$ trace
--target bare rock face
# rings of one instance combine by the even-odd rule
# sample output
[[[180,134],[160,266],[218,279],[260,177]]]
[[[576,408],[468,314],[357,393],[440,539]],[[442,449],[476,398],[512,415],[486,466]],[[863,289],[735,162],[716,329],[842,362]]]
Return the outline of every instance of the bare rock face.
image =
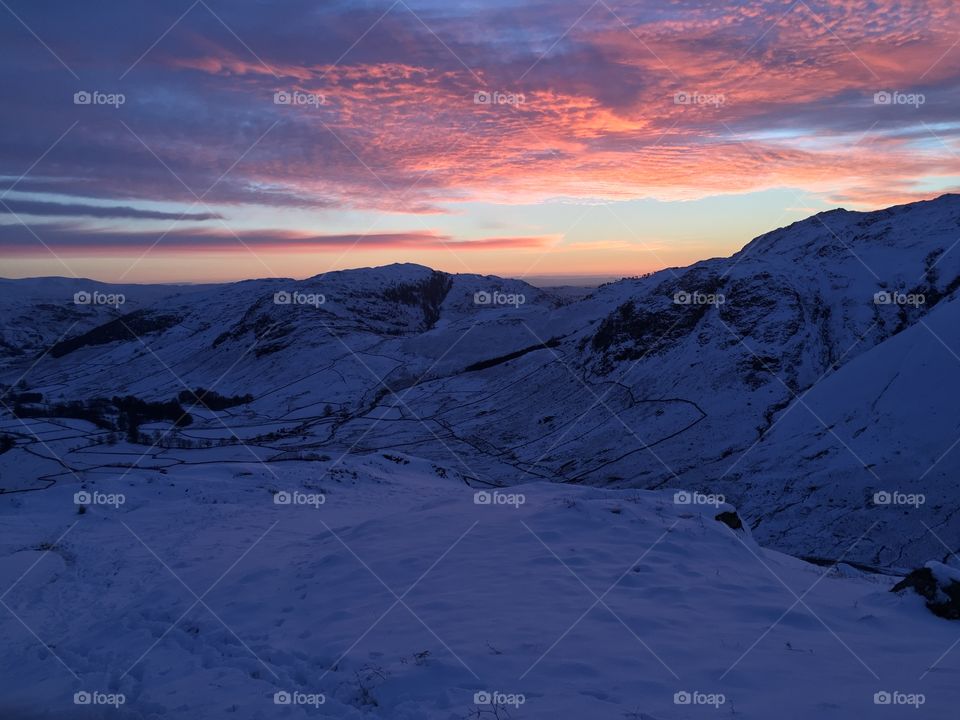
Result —
[[[716,520],[723,523],[734,530],[739,530],[743,528],[743,523],[738,514],[734,511],[724,511],[715,516]]]
[[[910,588],[926,599],[926,606],[937,616],[951,620],[960,620],[960,582],[957,578],[958,572],[939,563],[930,562],[924,567],[914,570],[892,588],[890,592],[900,592]]]

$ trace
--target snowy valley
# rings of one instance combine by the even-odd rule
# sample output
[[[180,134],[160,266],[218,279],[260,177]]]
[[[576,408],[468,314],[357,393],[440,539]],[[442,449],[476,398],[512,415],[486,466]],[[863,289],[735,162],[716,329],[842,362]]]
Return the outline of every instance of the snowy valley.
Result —
[[[377,717],[404,718],[835,718],[956,714],[960,627],[929,611],[918,592],[889,590],[911,571],[937,560],[941,594],[949,589],[960,535],[960,411],[960,195],[867,213],[834,210],[762,235],[733,255],[571,294],[499,277],[444,273],[413,264],[333,272],[301,281],[269,279],[199,286],[111,285],[61,277],[0,281],[0,437],[0,584],[5,652],[0,716],[15,718]],[[37,698],[62,698],[62,710],[38,710]]]

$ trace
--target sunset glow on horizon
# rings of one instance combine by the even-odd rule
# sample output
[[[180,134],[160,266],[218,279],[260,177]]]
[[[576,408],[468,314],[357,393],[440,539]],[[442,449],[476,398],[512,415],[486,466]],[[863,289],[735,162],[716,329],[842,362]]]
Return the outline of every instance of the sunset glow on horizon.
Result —
[[[442,270],[527,277],[633,275],[732,253],[763,232],[835,207],[863,210],[934,197],[960,188],[960,7],[951,0],[831,0],[787,2],[435,2],[230,3],[209,1],[36,4],[15,0],[0,8],[5,96],[0,174],[0,276],[66,275],[116,282],[222,281],[275,275],[305,277],[344,268],[413,261]]]

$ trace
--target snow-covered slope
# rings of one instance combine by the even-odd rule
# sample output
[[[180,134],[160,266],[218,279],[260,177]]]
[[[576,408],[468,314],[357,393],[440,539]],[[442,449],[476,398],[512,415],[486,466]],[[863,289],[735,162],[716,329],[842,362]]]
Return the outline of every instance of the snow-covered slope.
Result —
[[[0,279],[0,365],[5,366],[11,363],[31,361],[52,345],[68,336],[79,335],[107,322],[119,312],[131,312],[150,304],[166,302],[168,297],[188,294],[200,290],[205,286],[190,286],[111,284],[79,278],[44,277],[21,280]]]
[[[598,489],[539,482],[504,491],[485,504],[453,471],[405,456],[369,456],[343,462],[220,463],[99,475],[83,484],[9,496],[0,505],[3,602],[2,717],[20,720],[103,718],[388,718],[392,720],[635,718],[661,720],[734,715],[747,720],[869,717],[914,713],[914,705],[878,706],[874,698],[919,703],[925,717],[953,717],[959,656],[940,658],[953,637],[914,593],[891,594],[894,577],[863,574],[845,565],[824,569],[757,546],[747,528],[735,530],[714,518],[730,506],[676,505],[672,492]],[[91,505],[79,516],[73,494],[79,490],[115,503]],[[74,695],[118,702],[119,707],[74,705]]]
[[[922,556],[949,557],[957,540],[958,464],[952,453],[960,440],[960,356],[960,301],[951,296],[918,322],[883,344],[873,348],[821,382],[778,417],[775,425],[730,476],[752,488],[747,511],[758,523],[771,522],[779,529],[776,542],[805,554],[834,556],[863,531],[879,539],[870,563],[898,566]],[[813,539],[804,525],[816,515],[816,525],[829,528],[830,532]],[[784,464],[784,458],[802,457],[802,463]],[[799,509],[785,506],[802,498]]]

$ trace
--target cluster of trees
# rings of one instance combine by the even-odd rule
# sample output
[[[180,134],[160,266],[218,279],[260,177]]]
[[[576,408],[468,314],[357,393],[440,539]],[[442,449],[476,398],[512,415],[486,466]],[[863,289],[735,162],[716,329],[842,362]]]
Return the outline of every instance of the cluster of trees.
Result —
[[[4,384],[0,384],[0,399],[4,404],[8,405],[19,402],[22,403],[38,403],[43,401],[43,397],[42,393],[34,392],[29,391],[26,381],[22,379],[15,386],[11,386]]]
[[[103,430],[117,430],[125,433],[129,441],[137,443],[140,439],[140,425],[145,422],[168,421],[178,428],[189,426],[194,419],[177,400],[161,401],[157,402],[144,400],[131,395],[108,398],[100,398],[43,404],[15,402],[12,413],[18,418],[69,418],[87,420]]]
[[[250,394],[228,396],[222,395],[212,390],[198,388],[194,390],[183,390],[178,397],[179,401],[183,403],[203,406],[210,410],[217,411],[249,403],[255,398]]]
[[[108,432],[99,438],[98,444],[114,445],[124,437],[130,443],[153,445],[165,448],[192,449],[241,444],[241,440],[233,436],[222,438],[189,438],[173,431],[192,425],[193,418],[183,405],[201,406],[210,410],[217,411],[249,403],[254,399],[250,394],[229,396],[202,388],[182,391],[176,399],[164,401],[149,401],[132,395],[53,402],[45,402],[41,393],[28,391],[25,383],[21,382],[16,388],[0,385],[0,395],[6,403],[12,404],[12,413],[19,418],[69,418],[87,421]],[[140,431],[144,423],[168,421],[173,427],[169,430]],[[286,435],[280,432],[271,432],[252,438],[251,443],[278,440]],[[15,437],[0,433],[0,454],[15,446]],[[332,414],[333,410],[329,405],[326,411]]]

